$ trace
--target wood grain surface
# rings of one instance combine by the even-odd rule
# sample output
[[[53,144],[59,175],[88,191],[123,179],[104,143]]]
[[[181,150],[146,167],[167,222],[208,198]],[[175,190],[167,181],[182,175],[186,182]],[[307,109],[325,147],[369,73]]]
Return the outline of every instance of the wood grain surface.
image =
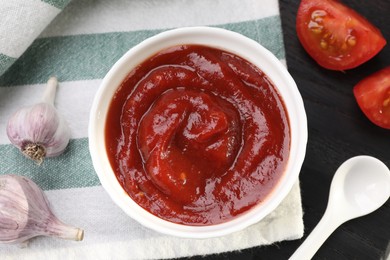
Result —
[[[365,77],[380,69],[390,65],[390,0],[344,0],[343,2],[364,16],[372,23],[379,28],[388,42],[384,49],[374,58],[357,68],[343,72],[330,71],[318,66],[315,61],[311,59],[301,46],[296,36],[295,19],[300,0],[280,0],[280,7],[288,68],[296,82],[303,98],[307,115],[309,136],[306,156],[300,176],[305,230],[304,238],[298,240],[281,242],[271,246],[257,247],[241,251],[215,255],[191,257],[186,259],[288,259],[313,229],[324,213],[327,203],[330,184],[334,173],[341,163],[351,157],[358,155],[371,155],[381,160],[390,168],[390,130],[382,129],[372,124],[361,112],[354,98],[352,91],[354,85]],[[387,247],[390,242],[390,199],[383,207],[369,215],[349,221],[337,229],[319,250],[313,259],[325,259],[348,260],[352,259],[373,260],[384,259]]]

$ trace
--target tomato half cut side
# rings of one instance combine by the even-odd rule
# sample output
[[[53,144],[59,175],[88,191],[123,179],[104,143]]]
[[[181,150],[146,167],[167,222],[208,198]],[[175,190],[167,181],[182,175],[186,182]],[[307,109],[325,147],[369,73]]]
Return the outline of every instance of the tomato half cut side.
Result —
[[[358,83],[353,89],[354,95],[360,108],[370,121],[379,126],[383,128],[390,129],[390,66],[389,66],[369,76]]]
[[[362,64],[370,59],[374,56],[386,45],[386,41],[379,30],[362,16],[340,2],[335,0],[302,0],[299,7],[297,15],[296,24],[297,35],[302,45],[308,54],[320,65],[325,68],[333,70],[345,70],[354,68]]]

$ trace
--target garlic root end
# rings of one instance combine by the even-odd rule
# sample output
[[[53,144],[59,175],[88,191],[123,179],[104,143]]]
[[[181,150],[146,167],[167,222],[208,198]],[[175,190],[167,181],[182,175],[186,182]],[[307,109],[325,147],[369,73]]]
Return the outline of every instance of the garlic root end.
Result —
[[[39,144],[35,143],[27,143],[22,149],[22,153],[27,157],[31,159],[37,163],[39,165],[42,163],[46,155],[46,151],[45,147]]]

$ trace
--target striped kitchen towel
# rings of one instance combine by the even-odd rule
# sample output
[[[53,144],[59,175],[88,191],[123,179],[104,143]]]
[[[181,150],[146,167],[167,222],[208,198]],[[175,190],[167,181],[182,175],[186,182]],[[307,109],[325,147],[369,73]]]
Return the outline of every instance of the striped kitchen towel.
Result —
[[[70,2],[32,43],[20,58],[21,47],[13,43],[1,42],[2,64],[15,62],[0,78],[0,174],[17,174],[30,177],[45,191],[57,216],[66,223],[85,229],[85,237],[82,243],[44,237],[34,238],[27,248],[5,245],[0,245],[0,259],[163,259],[223,252],[270,244],[278,241],[296,239],[303,236],[302,210],[299,183],[295,185],[289,195],[277,209],[260,222],[240,232],[218,238],[198,240],[177,238],[157,233],[143,227],[122,212],[112,201],[101,185],[93,168],[88,148],[88,137],[87,133],[89,113],[92,101],[102,79],[114,63],[130,48],[143,40],[164,30],[186,26],[205,25],[219,27],[238,32],[260,43],[272,52],[284,63],[285,57],[278,4],[278,0],[196,0],[110,0],[79,0]],[[17,149],[11,145],[6,135],[6,126],[9,116],[19,107],[36,103],[40,99],[46,81],[52,75],[56,75],[60,81],[55,103],[60,113],[64,115],[71,128],[72,140],[62,156],[47,159],[39,166],[23,157]],[[49,11],[45,12],[34,7],[40,19],[31,19],[29,23],[38,23],[41,27],[45,15],[55,17]],[[65,7],[66,1],[29,1],[45,5],[62,2]],[[9,6],[28,1],[19,1],[2,1]],[[14,34],[23,34],[24,30],[14,29]],[[28,7],[21,4],[21,10]]]
[[[1,76],[25,51],[37,37],[61,11],[66,6],[70,0],[0,0],[0,74]]]

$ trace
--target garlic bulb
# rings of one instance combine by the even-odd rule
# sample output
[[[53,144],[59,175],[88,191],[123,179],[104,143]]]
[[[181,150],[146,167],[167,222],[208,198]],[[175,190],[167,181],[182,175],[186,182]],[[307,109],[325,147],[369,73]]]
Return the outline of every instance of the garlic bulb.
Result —
[[[69,226],[63,223],[54,216],[50,209],[48,201],[42,190],[32,180],[25,177],[14,175],[4,175],[0,177],[0,243],[21,243],[33,237],[43,235],[79,241],[83,239],[84,230]]]
[[[19,148],[23,154],[37,163],[41,164],[45,157],[51,157],[59,155],[65,150],[70,138],[70,129],[62,116],[59,114],[54,106],[54,102],[56,89],[58,83],[56,77],[52,77],[48,80],[46,89],[41,103],[28,107],[21,108],[12,115],[8,122],[7,129],[7,135],[12,144]]]

